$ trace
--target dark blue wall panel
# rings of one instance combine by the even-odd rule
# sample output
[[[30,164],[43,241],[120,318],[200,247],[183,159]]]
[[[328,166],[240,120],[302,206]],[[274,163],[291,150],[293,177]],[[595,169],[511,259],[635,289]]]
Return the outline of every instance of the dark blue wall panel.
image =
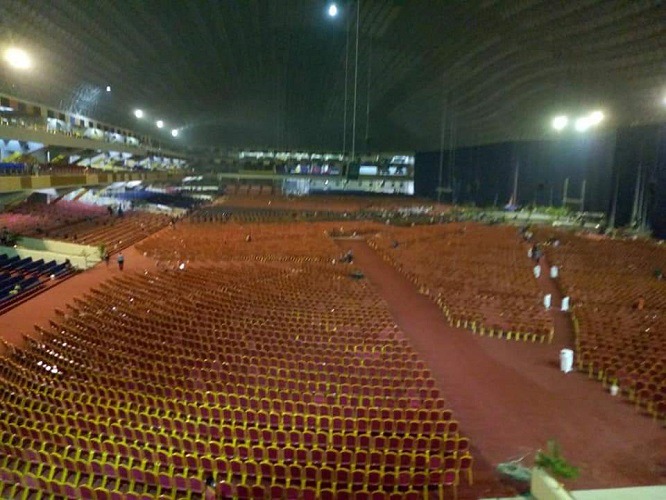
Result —
[[[623,226],[630,222],[638,165],[642,163],[644,171],[648,173],[647,188],[651,226],[661,235],[666,234],[666,126],[662,124],[621,129],[605,134],[566,136],[556,140],[503,143],[456,149],[452,156],[446,150],[443,155],[442,186],[448,186],[449,176],[453,178],[453,200],[458,203],[488,206],[495,204],[502,206],[509,201],[513,188],[513,175],[518,164],[518,203],[522,205],[532,204],[561,206],[564,181],[569,178],[569,197],[576,198],[580,196],[583,180],[587,182],[585,210],[609,213],[612,205],[616,175],[619,179],[616,223]],[[417,152],[415,162],[415,195],[436,199],[441,152]],[[444,195],[442,201],[450,201],[452,196]]]

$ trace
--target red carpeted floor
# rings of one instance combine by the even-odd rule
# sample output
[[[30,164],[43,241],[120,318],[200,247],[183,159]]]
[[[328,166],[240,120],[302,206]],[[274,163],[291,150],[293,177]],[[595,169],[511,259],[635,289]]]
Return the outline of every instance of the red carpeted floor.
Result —
[[[646,416],[638,414],[630,404],[607,394],[600,383],[578,373],[565,374],[559,371],[559,349],[571,345],[573,340],[567,315],[555,312],[556,335],[552,345],[527,343],[476,336],[469,331],[450,327],[434,302],[417,292],[415,287],[362,241],[344,241],[344,247],[353,249],[357,266],[385,299],[396,321],[428,364],[461,424],[463,433],[470,437],[475,446],[477,463],[482,468],[530,454],[553,438],[558,440],[566,457],[581,468],[581,477],[568,485],[574,489],[615,487],[635,485],[666,484],[666,431]],[[559,293],[545,275],[541,280],[542,289],[558,294],[554,303],[559,304]],[[525,461],[531,465],[532,454]]]

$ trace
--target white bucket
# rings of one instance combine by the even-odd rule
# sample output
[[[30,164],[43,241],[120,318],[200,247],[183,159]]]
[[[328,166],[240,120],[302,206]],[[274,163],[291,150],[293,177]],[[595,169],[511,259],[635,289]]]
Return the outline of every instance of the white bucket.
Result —
[[[570,349],[562,349],[560,352],[560,368],[565,374],[573,370],[574,351]]]
[[[570,298],[567,296],[566,296],[562,298],[561,305],[561,310],[564,311],[568,311],[570,307]]]

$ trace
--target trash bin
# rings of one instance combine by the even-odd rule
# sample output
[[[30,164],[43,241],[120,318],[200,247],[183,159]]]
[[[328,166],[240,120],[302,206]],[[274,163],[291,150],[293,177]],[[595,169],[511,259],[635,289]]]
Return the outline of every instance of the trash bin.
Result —
[[[570,297],[566,296],[562,298],[561,305],[561,311],[569,311],[570,305]]]
[[[561,371],[567,373],[573,370],[574,351],[570,349],[562,349],[560,352],[560,367]]]

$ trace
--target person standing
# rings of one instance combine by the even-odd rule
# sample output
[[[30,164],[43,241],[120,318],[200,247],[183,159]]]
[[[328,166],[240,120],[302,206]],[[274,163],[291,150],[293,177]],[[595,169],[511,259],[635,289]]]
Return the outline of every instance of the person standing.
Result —
[[[118,265],[120,271],[123,271],[124,267],[124,257],[121,251],[118,255],[117,259]]]
[[[106,252],[105,250],[103,258],[104,262],[105,261],[107,268],[108,268],[110,261],[110,255],[107,250]]]

